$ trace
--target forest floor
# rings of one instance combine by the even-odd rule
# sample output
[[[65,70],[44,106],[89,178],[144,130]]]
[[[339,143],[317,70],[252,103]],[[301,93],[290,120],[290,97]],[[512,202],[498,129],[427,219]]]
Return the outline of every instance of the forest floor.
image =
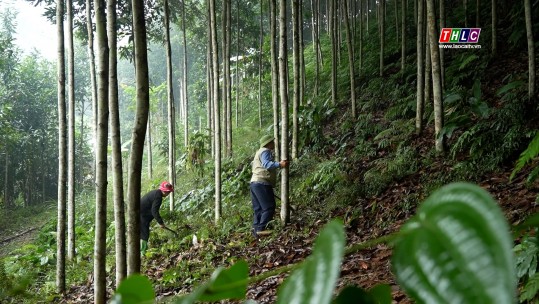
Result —
[[[11,210],[4,210],[1,216],[2,222],[0,232],[0,258],[7,256],[10,252],[34,241],[43,226],[56,215],[55,206],[46,205],[41,207],[39,211],[33,212],[25,212],[24,215],[14,216],[13,215]]]
[[[312,210],[313,206],[300,206],[291,216],[291,224],[266,239],[256,241],[249,233],[237,233],[231,236],[225,241],[216,241],[208,240],[183,252],[172,252],[167,258],[155,259],[146,262],[143,271],[154,283],[156,294],[159,301],[167,302],[175,295],[189,293],[193,287],[193,283],[181,283],[176,287],[163,287],[159,283],[163,278],[164,271],[178,265],[179,261],[194,261],[202,259],[204,251],[214,250],[214,264],[220,264],[227,256],[252,261],[254,256],[257,262],[249,264],[250,277],[286,265],[300,262],[309,256],[315,239],[321,229],[331,218],[322,219],[306,227],[303,216]],[[347,239],[347,246],[370,240],[398,231],[401,226],[415,211],[396,213],[394,206],[410,193],[420,193],[422,186],[418,175],[432,173],[436,170],[452,170],[442,164],[418,172],[399,182],[392,183],[382,194],[360,202],[364,210],[369,208],[378,210],[367,217],[362,215],[354,219],[347,218],[349,207],[334,211],[331,217],[338,217],[345,220]],[[382,243],[374,247],[345,256],[341,268],[341,276],[338,282],[337,290],[349,285],[355,285],[367,289],[379,284],[389,284],[392,289],[393,303],[412,303],[396,282],[391,270],[391,247]],[[514,226],[519,223],[529,214],[538,210],[536,200],[539,190],[538,185],[527,185],[525,179],[527,172],[522,172],[516,179],[508,181],[513,168],[508,166],[481,178],[478,184],[491,193],[503,210],[509,223]],[[276,291],[288,274],[280,274],[248,286],[247,298],[262,303],[276,303]],[[85,286],[72,287],[68,296],[64,301],[68,303],[78,303],[92,300],[92,283],[90,279]],[[246,238],[251,239],[250,245],[246,247],[235,247],[229,245]],[[240,301],[223,302],[221,303],[244,303]],[[307,232],[300,235],[298,231]]]

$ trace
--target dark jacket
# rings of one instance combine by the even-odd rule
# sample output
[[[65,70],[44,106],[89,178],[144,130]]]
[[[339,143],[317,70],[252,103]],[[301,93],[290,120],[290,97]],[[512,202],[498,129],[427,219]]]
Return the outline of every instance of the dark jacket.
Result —
[[[159,210],[162,203],[163,196],[161,190],[157,189],[149,192],[141,198],[140,215],[142,223],[147,223],[151,222],[151,220],[155,218],[157,222],[161,225],[165,224],[164,223],[160,215]]]

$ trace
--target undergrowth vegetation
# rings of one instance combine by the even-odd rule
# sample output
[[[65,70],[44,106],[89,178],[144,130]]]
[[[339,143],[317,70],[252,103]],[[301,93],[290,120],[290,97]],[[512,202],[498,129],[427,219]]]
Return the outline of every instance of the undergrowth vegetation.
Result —
[[[498,83],[486,71],[499,67],[484,53],[447,53],[444,102],[446,122],[441,134],[447,138],[448,152],[445,156],[435,154],[432,106],[427,103],[425,117],[427,125],[424,134],[415,134],[416,96],[414,54],[409,56],[404,71],[396,71],[396,59],[386,68],[394,72],[383,78],[376,76],[378,59],[377,44],[369,41],[365,44],[364,64],[358,77],[358,116],[355,120],[350,117],[346,94],[349,81],[344,69],[338,73],[340,102],[334,105],[330,101],[329,65],[325,65],[320,78],[319,96],[314,96],[314,82],[307,82],[308,102],[299,108],[299,131],[300,154],[290,167],[291,186],[290,200],[295,209],[310,210],[302,215],[302,225],[308,227],[335,214],[337,210],[349,210],[353,213],[369,212],[364,202],[380,195],[392,185],[412,179],[419,185],[417,190],[403,194],[394,210],[402,211],[391,214],[387,221],[404,220],[396,214],[412,215],[420,201],[442,185],[456,181],[474,181],[501,168],[512,166],[523,149],[534,139],[517,166],[518,170],[530,164],[535,168],[528,182],[533,182],[539,174],[535,159],[539,152],[536,109],[527,103],[526,88],[522,71],[504,70],[508,74]],[[234,157],[224,160],[222,168],[223,213],[220,224],[214,224],[214,166],[211,156],[210,138],[204,130],[192,133],[189,147],[179,150],[175,210],[170,213],[167,200],[161,210],[166,224],[180,234],[176,237],[153,226],[148,250],[143,258],[143,272],[166,265],[155,284],[163,288],[196,284],[208,279],[217,266],[230,266],[236,262],[236,256],[220,256],[222,247],[241,248],[249,245],[252,214],[248,185],[251,175],[251,162],[260,135],[272,132],[269,119],[265,120],[264,128],[259,129],[254,105],[246,105],[245,112],[252,114],[234,132]],[[50,220],[41,230],[36,242],[22,247],[0,261],[0,282],[10,282],[0,287],[0,301],[32,302],[44,295],[53,301],[57,296],[54,290],[55,246],[55,220]],[[78,196],[76,225],[77,257],[68,266],[68,286],[88,285],[93,265],[93,193],[89,191]],[[539,288],[538,261],[539,251],[534,233],[524,236],[514,249],[517,257],[518,276],[523,287],[521,301],[534,299]],[[167,176],[165,153],[156,152],[157,164],[152,177],[144,177],[143,192],[153,189]],[[107,272],[112,281],[114,270],[114,219],[109,213],[107,235]],[[183,252],[203,242],[211,244],[194,260],[181,259],[172,264],[166,262],[171,253]],[[305,50],[308,77],[314,75],[312,63],[313,53],[310,48]],[[511,34],[516,46],[522,43],[522,28]],[[397,53],[400,47],[388,37],[388,53]],[[277,215],[271,226],[277,231],[283,229]],[[0,230],[6,229],[7,222],[0,220]],[[159,150],[168,151],[163,140]],[[328,41],[323,41],[325,50],[329,47]],[[21,212],[35,212],[26,208]],[[347,63],[344,55],[342,65]],[[263,79],[268,84],[269,76]]]

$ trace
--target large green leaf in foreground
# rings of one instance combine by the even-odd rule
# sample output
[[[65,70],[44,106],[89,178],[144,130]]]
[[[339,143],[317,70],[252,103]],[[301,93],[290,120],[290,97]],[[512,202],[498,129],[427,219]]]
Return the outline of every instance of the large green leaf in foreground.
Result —
[[[336,283],[340,273],[340,268],[344,253],[345,237],[343,225],[336,221],[332,221],[325,227],[316,239],[312,254],[301,264],[300,268],[296,269],[279,289],[278,296],[278,303],[283,304],[314,303],[319,304],[330,303]]]
[[[393,267],[398,280],[410,296],[420,303],[453,303],[496,304],[514,303],[516,299],[516,273],[509,227],[499,207],[489,193],[477,186],[465,183],[456,183],[445,186],[433,193],[420,207],[416,216],[404,226],[395,246],[393,256]]]

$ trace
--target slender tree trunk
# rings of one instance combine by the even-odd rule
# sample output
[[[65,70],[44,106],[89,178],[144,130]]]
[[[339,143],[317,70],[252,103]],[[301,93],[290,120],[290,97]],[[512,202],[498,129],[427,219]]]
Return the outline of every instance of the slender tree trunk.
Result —
[[[281,160],[288,160],[288,104],[287,71],[287,43],[286,8],[286,0],[279,0],[279,62],[280,86],[281,112],[282,130],[281,153]],[[290,213],[288,197],[289,189],[288,168],[283,168],[281,171],[281,219],[284,224],[290,223]]]
[[[425,85],[424,87],[425,91],[425,99],[424,103],[427,105],[431,104],[432,81],[432,65],[430,48],[428,26],[428,20],[425,21],[427,21],[426,26],[427,24],[427,27],[425,31],[426,42],[424,46],[425,48]]]
[[[239,120],[239,106],[240,84],[239,68],[240,48],[240,40],[241,36],[239,12],[240,11],[239,0],[237,0],[236,3],[236,37],[236,56],[235,69],[236,83],[235,87],[236,91],[235,98],[235,125],[237,129]]]
[[[207,107],[208,112],[207,115],[207,126],[209,134],[208,135],[210,139],[210,146],[212,158],[214,158],[216,154],[215,151],[214,125],[213,110],[213,70],[212,44],[211,27],[211,23],[210,0],[206,0],[206,4],[207,10],[206,9],[207,21],[207,51],[206,55],[207,67]]]
[[[11,204],[11,200],[9,194],[9,179],[10,175],[9,172],[10,164],[9,159],[10,154],[8,150],[8,147],[6,147],[5,156],[5,166],[4,193],[4,200],[5,206],[4,204],[5,209],[6,209],[10,208]]]
[[[497,18],[497,0],[492,0],[491,14],[492,20],[492,34],[491,32],[492,38],[492,55],[495,56],[497,55]],[[478,6],[479,4],[479,0],[478,1]]]
[[[225,156],[230,158],[231,154],[231,87],[230,64],[230,49],[231,35],[230,31],[231,23],[231,17],[230,12],[231,0],[222,0],[223,5],[222,32],[223,46],[222,48],[223,52],[222,56],[223,68],[223,82],[222,93],[224,104],[224,115],[223,119],[224,123],[224,136]]]
[[[95,13],[96,17],[96,29],[97,53],[98,63],[97,67],[98,109],[98,127],[96,151],[96,201],[95,234],[94,259],[94,302],[98,304],[106,302],[106,232],[107,226],[106,222],[107,210],[107,159],[108,137],[108,77],[109,59],[108,40],[106,31],[105,0],[94,0]]]
[[[270,50],[271,62],[272,84],[272,94],[273,116],[273,128],[275,140],[275,155],[276,159],[279,159],[280,153],[279,142],[280,144],[279,131],[279,91],[280,77],[284,77],[281,75],[279,75],[278,65],[277,50],[277,44],[276,40],[277,34],[277,0],[270,0],[270,40],[271,46]]]
[[[440,68],[441,84],[442,92],[444,91],[445,83],[445,61],[444,50],[443,48],[439,48],[440,60]],[[445,7],[445,0],[439,0],[439,5],[440,25],[440,30],[445,27],[446,20]]]
[[[530,101],[534,98],[536,89],[536,78],[535,49],[534,44],[535,44],[533,36],[532,9],[531,5],[530,0],[524,0],[525,12],[525,17],[527,37],[528,51],[528,75],[529,79],[528,88],[528,98]]]
[[[66,290],[66,274],[65,270],[66,258],[66,206],[67,184],[67,138],[65,90],[65,71],[64,30],[64,26],[63,22],[64,16],[64,9],[63,2],[57,2],[56,12],[57,28],[57,39],[58,43],[57,52],[58,112],[58,182],[57,234],[56,239],[57,246],[56,281],[57,293],[64,294]]]
[[[299,11],[298,15],[299,27],[299,61],[300,71],[299,69],[300,75],[300,86],[299,101],[300,105],[304,105],[306,83],[305,70],[304,46],[303,29],[304,31],[303,20],[303,0],[299,0]]]
[[[175,114],[173,86],[173,79],[171,47],[170,28],[170,23],[169,19],[170,15],[169,0],[164,0],[164,6],[165,12],[164,16],[165,34],[165,47],[167,71],[167,98],[168,120],[168,176],[169,182],[175,185],[175,174],[176,170],[175,165],[175,150],[176,146],[175,139]],[[169,205],[170,211],[174,211],[174,192],[170,193]],[[184,4],[182,1],[182,16],[184,17]],[[185,124],[187,130],[188,122],[187,124],[187,118]],[[186,73],[184,75],[184,80],[185,82]],[[187,98],[186,100],[186,110],[187,108]],[[184,144],[188,144],[187,139]],[[184,73],[185,73],[185,65],[184,67]],[[185,22],[184,18],[183,22]]]
[[[359,36],[360,34],[359,43],[359,73],[361,74],[362,69],[363,65],[363,40],[365,28],[364,27],[364,23],[365,13],[363,9],[363,1],[359,0],[360,13],[359,26]]]
[[[314,90],[315,96],[318,96],[319,92],[320,82],[320,70],[322,61],[321,52],[320,39],[319,41],[320,30],[319,32],[320,27],[319,2],[321,0],[310,0],[314,3],[313,12],[313,16],[315,16],[315,22],[313,26],[314,37],[313,38],[313,42],[315,50],[315,56],[316,66]]]
[[[135,123],[133,128],[129,166],[128,203],[128,258],[127,262],[128,270],[128,275],[140,272],[140,201],[141,181],[143,150],[149,111],[149,85],[148,66],[147,47],[146,28],[144,14],[144,0],[132,0],[134,38],[135,44],[136,86],[137,94],[137,108],[135,116]]]
[[[188,84],[188,77],[187,68],[188,64],[187,59],[188,56],[187,51],[186,28],[185,26],[186,22],[185,7],[185,1],[181,1],[182,17],[182,26],[183,48],[184,54],[182,63],[183,73],[182,82],[183,80],[182,90],[184,98],[183,97],[184,103],[184,146],[188,148],[189,142],[189,107]],[[173,193],[171,193],[171,209],[173,206]],[[173,116],[172,127],[173,129],[175,125],[175,120]],[[175,174],[171,182],[175,183]],[[174,143],[173,151],[174,153],[176,145]],[[171,72],[171,85],[172,83],[172,70]],[[173,134],[175,137],[175,130],[173,130]],[[175,156],[174,159],[175,162]]]
[[[92,4],[92,0],[86,0],[86,21],[88,40],[88,54],[90,65],[90,79],[91,85],[92,103],[93,123],[92,127],[93,133],[93,140],[92,142],[96,143],[97,133],[97,88],[95,70],[96,72],[95,62],[95,58],[93,45],[94,41],[93,32],[92,13],[91,12]],[[93,153],[94,153],[93,157],[92,171],[93,169],[94,181],[95,179],[96,171],[95,144],[92,148]]]
[[[417,37],[416,41],[417,65],[417,78],[416,85],[417,83],[416,100],[416,133],[420,135],[423,131],[424,125],[423,119],[424,105],[424,76],[425,78],[424,69],[424,48],[424,25],[423,27],[424,20],[423,18],[424,14],[424,0],[418,0],[417,11]]]
[[[152,117],[151,112],[148,112],[147,135],[148,133],[147,140],[147,170],[148,178],[150,181],[153,177],[153,155],[152,148],[153,144],[152,139],[152,131],[151,133],[152,125]]]
[[[401,70],[404,70],[405,66],[406,56],[406,0],[401,0]],[[443,2],[443,0],[440,1]]]
[[[444,123],[443,105],[441,85],[440,68],[439,64],[438,39],[436,26],[435,7],[434,0],[427,0],[427,13],[428,35],[430,42],[430,48],[432,67],[433,93],[434,105],[435,135],[435,147],[437,152],[443,153],[445,144],[444,137],[439,135],[443,127]]]
[[[301,19],[299,15],[299,0],[292,0],[292,40],[293,44],[292,48],[293,52],[293,102],[292,125],[292,148],[291,155],[292,159],[297,159],[298,151],[298,128],[299,130],[298,121],[299,102],[300,96],[300,71],[299,54],[300,50],[299,31],[299,23]]]
[[[71,0],[67,0],[66,3],[67,24],[68,28],[67,33],[68,72],[68,178],[67,225],[68,223],[67,232],[68,237],[67,258],[71,262],[75,256],[75,97],[74,56],[73,33],[73,5]]]
[[[219,82],[219,68],[218,55],[216,15],[215,4],[215,0],[210,0],[210,17],[212,45],[212,59],[213,81],[214,124],[215,152],[215,169],[214,173],[215,183],[215,223],[219,222],[222,210],[221,197],[221,137],[220,114]]]
[[[380,35],[380,71],[379,76],[382,77],[384,76],[384,60],[385,38],[385,0],[380,0],[379,9],[380,13],[379,17]]]
[[[399,27],[398,12],[399,14],[398,7],[398,2],[399,1],[395,0],[394,2],[395,20],[396,38],[396,42],[397,46],[399,42]]]
[[[113,194],[114,208],[115,240],[116,264],[116,288],[127,275],[126,250],[126,239],[125,208],[123,184],[123,170],[121,148],[121,135],[119,111],[118,90],[117,65],[116,4],[116,0],[107,0],[107,28],[109,48],[109,92],[108,90],[112,153]]]
[[[349,16],[349,5],[348,0],[344,0],[344,4],[345,10],[343,14],[345,21],[345,25],[347,36],[347,42],[349,66],[350,88],[350,92],[352,116],[354,119],[357,117],[356,108],[355,85],[355,72],[354,68],[355,64],[354,58],[354,54],[351,35],[352,35],[350,27]]]
[[[330,27],[329,31],[330,35],[332,52],[331,53],[332,60],[331,73],[331,98],[332,104],[336,105],[337,99],[337,68],[338,70],[337,55],[338,49],[336,33],[336,9],[337,11],[336,4],[336,0],[330,0],[329,16],[329,20]]]
[[[259,34],[259,51],[258,64],[259,62],[258,69],[258,108],[259,124],[259,128],[262,128],[262,91],[262,80],[263,48],[264,35],[263,22],[263,1],[261,0],[260,5]]]

